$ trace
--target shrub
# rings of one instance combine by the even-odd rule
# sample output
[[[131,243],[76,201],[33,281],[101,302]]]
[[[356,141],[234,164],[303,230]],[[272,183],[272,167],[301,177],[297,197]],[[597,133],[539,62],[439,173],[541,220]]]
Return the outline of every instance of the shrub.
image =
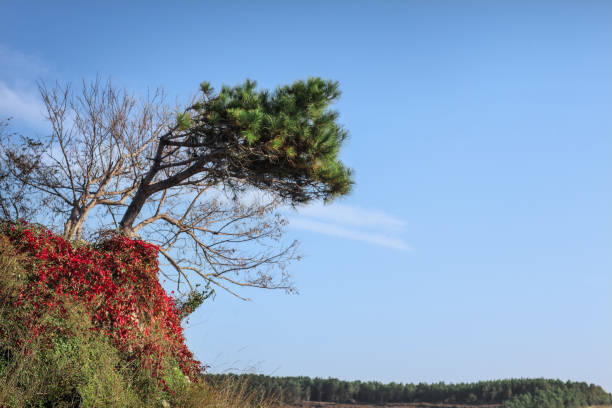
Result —
[[[201,301],[203,295],[190,297],[178,309],[173,298],[168,296],[158,281],[157,247],[144,242],[117,236],[96,244],[70,243],[39,225],[20,224],[0,224],[0,407],[202,407],[209,406],[232,408],[271,406],[270,402],[238,381],[211,386],[202,379],[202,367],[185,345],[179,315],[188,313],[193,304]]]
[[[1,371],[8,380],[3,383],[4,400],[14,389],[11,406],[20,406],[33,396],[26,395],[31,390],[37,390],[38,402],[58,406],[76,404],[76,398],[88,406],[140,406],[145,400],[172,398],[177,390],[185,388],[187,380],[199,382],[200,366],[185,345],[179,318],[173,299],[167,296],[157,279],[157,248],[150,244],[117,236],[97,245],[74,246],[43,228],[24,224],[12,225],[4,224],[0,236],[0,290],[3,300],[0,311]]]
[[[41,313],[55,309],[63,318],[66,313],[65,302],[75,301],[83,304],[89,312],[93,329],[107,335],[116,347],[126,356],[128,361],[137,360],[156,377],[163,381],[162,363],[165,358],[175,359],[184,374],[195,380],[201,368],[185,345],[180,322],[174,300],[166,295],[157,278],[158,267],[156,246],[121,236],[116,236],[95,246],[84,245],[76,247],[48,230],[23,227],[13,225],[4,232],[18,253],[31,259],[26,270],[27,281],[16,294],[14,305],[26,312],[26,322],[34,337],[44,332],[56,332],[62,328],[50,322],[40,321]]]

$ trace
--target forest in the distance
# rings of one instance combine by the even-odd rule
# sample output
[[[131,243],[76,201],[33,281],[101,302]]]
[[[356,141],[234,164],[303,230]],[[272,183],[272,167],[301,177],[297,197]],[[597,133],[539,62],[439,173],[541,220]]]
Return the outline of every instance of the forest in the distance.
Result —
[[[207,374],[206,379],[211,383],[235,379],[246,383],[249,388],[280,398],[285,404],[296,404],[306,401],[313,401],[343,403],[368,403],[372,404],[424,402],[428,403],[487,404],[502,404],[506,408],[531,408],[584,407],[593,405],[612,404],[612,396],[599,386],[582,382],[566,382],[548,379],[512,379],[453,384],[448,384],[443,382],[431,384],[422,383],[416,384],[391,383],[385,384],[374,381],[343,381],[335,378],[285,377],[278,377],[250,374]]]

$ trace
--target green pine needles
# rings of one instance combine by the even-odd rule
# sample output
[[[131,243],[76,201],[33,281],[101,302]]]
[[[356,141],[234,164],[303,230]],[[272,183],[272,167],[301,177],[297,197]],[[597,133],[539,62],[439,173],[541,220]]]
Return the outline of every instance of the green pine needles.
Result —
[[[339,160],[338,153],[349,133],[338,123],[338,113],[329,107],[340,95],[338,82],[309,77],[307,81],[297,81],[290,85],[279,87],[273,92],[257,90],[255,81],[247,80],[242,84],[234,87],[224,86],[216,95],[210,83],[201,83],[202,97],[185,112],[177,117],[177,127],[184,130],[192,142],[194,155],[199,155],[217,151],[217,163],[222,165],[225,173],[252,186],[272,191],[282,198],[294,204],[303,203],[319,198],[329,200],[348,193],[353,183],[350,169]]]

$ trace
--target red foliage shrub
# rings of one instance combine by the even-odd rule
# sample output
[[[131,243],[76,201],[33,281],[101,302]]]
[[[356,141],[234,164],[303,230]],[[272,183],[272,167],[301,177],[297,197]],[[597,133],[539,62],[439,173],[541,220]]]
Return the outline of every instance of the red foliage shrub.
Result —
[[[162,362],[166,357],[176,361],[185,375],[196,382],[202,367],[185,345],[177,309],[173,298],[168,296],[158,281],[158,248],[154,245],[120,236],[116,236],[95,246],[75,246],[47,230],[26,226],[9,227],[5,233],[17,251],[35,260],[28,267],[28,282],[17,295],[14,305],[26,311],[28,327],[33,337],[59,329],[39,319],[43,312],[52,309],[66,314],[64,305],[67,300],[85,303],[94,329],[108,336],[128,361],[137,360],[164,384]]]

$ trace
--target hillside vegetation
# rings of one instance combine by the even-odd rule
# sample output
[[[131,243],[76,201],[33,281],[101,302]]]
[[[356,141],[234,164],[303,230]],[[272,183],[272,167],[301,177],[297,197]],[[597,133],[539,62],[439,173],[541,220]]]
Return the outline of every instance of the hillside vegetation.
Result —
[[[41,227],[23,224],[0,224],[0,407],[200,407],[205,406],[230,407],[265,406],[269,402],[231,378],[211,388],[201,377],[202,368],[185,345],[179,316],[185,314],[166,293],[158,281],[157,247],[147,243],[118,236],[96,244],[72,244]]]

